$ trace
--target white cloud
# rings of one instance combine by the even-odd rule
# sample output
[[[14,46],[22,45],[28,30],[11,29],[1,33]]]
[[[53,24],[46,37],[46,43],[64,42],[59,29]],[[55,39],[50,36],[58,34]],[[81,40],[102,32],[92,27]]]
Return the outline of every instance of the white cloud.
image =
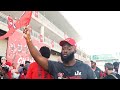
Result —
[[[111,53],[120,51],[120,11],[63,11],[61,12],[64,16],[75,29],[80,35],[82,39],[83,40],[80,40],[79,44],[82,50],[84,50],[86,53],[91,54],[107,53]]]

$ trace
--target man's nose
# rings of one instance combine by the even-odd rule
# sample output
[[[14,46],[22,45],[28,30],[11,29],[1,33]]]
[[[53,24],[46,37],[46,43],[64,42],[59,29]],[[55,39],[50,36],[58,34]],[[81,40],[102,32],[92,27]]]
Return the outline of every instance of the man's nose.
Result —
[[[67,53],[69,51],[66,49],[65,48],[64,53]]]

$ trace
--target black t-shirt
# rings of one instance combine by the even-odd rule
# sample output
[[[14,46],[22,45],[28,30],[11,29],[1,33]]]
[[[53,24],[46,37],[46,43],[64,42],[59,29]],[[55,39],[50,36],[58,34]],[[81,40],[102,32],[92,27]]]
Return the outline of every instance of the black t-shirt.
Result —
[[[112,74],[105,76],[107,77],[102,78],[105,79],[117,79],[114,77],[115,75],[118,79],[120,79],[120,75],[115,73],[112,73],[114,76],[110,75]]]
[[[48,61],[48,70],[51,75],[54,75],[52,76],[56,79],[96,79],[96,76],[94,72],[89,65],[85,64],[81,61],[76,61],[76,63],[72,66],[65,66],[63,63],[59,62],[52,61]]]
[[[100,73],[103,72],[99,69],[101,68],[96,67],[96,70],[94,71],[98,79],[100,79]]]

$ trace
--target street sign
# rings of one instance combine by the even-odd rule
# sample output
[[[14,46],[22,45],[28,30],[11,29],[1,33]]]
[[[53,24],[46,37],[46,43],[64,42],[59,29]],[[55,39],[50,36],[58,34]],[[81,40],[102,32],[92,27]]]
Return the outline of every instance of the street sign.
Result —
[[[103,54],[101,55],[93,55],[91,56],[91,60],[105,60],[116,59],[110,54]]]

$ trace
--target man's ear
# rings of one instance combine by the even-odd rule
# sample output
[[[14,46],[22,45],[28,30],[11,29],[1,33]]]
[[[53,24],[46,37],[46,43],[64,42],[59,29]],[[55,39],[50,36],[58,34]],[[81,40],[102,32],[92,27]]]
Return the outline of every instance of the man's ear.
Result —
[[[75,50],[75,54],[77,52],[76,48]]]
[[[77,51],[75,45],[74,48],[74,53],[78,52]]]

